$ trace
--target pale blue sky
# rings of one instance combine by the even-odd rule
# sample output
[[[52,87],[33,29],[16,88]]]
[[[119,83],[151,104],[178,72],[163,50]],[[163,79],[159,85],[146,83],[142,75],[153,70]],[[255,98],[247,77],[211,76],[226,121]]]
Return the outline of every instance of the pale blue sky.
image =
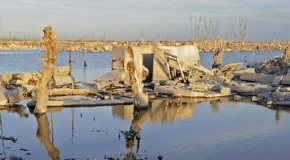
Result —
[[[217,18],[220,22],[220,32],[223,37],[227,38],[229,37],[232,24],[238,29],[239,17],[247,18],[248,22],[248,27],[247,40],[290,40],[290,21],[289,17],[290,13],[290,0],[280,0],[276,1],[272,0],[206,0],[1,0],[0,9],[0,37],[9,37],[9,32],[19,38],[41,38],[43,34],[42,29],[47,25],[51,25],[58,36],[58,39],[78,39],[81,37],[99,39],[106,37],[106,39],[127,40],[138,40],[142,29],[144,32],[145,40],[158,40],[162,39],[169,40],[187,40],[191,39],[190,28],[190,15],[192,15],[193,23],[200,15],[206,19],[213,18]]]

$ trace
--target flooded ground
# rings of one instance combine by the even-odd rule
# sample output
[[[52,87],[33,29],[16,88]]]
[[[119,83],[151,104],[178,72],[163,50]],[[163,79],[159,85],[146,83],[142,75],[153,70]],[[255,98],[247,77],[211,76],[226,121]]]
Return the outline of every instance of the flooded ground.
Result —
[[[88,158],[95,159],[124,158],[129,159],[133,157],[137,159],[156,159],[161,155],[165,159],[254,159],[289,159],[290,155],[288,151],[290,144],[290,118],[288,108],[268,108],[258,105],[245,102],[234,103],[225,98],[218,100],[196,99],[160,99],[152,102],[152,107],[145,111],[134,111],[133,106],[78,107],[74,108],[51,108],[45,116],[34,116],[25,106],[0,112],[1,136],[18,138],[14,141],[1,139],[0,158],[19,157],[26,159],[65,159]],[[0,74],[26,72],[35,72],[42,69],[41,61],[36,60],[41,56],[41,51],[0,51]],[[73,52],[74,67],[73,71],[76,81],[82,81],[94,79],[111,69],[111,53],[87,54],[87,67],[83,68],[82,55],[78,52]],[[232,62],[258,61],[278,55],[282,55],[282,52],[263,52],[259,53],[224,53],[224,64]],[[137,126],[141,131],[141,139],[132,143],[126,142],[125,137],[118,132],[122,130],[129,130],[131,125]],[[213,62],[213,53],[202,53],[201,57],[203,66],[210,68]],[[60,52],[58,58],[57,65],[68,65],[68,53]]]

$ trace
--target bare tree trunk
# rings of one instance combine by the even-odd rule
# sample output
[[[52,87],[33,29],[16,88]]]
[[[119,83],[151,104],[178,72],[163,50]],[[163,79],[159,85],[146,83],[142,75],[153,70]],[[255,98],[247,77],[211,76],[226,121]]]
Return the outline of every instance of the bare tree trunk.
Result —
[[[196,22],[195,20],[194,32],[194,36],[193,40],[194,42],[198,42],[200,38],[201,34],[200,36],[200,28],[202,20],[202,17],[201,14],[199,18]]]
[[[217,52],[217,54],[216,52],[213,58],[214,58],[214,65],[213,63],[212,68],[219,68],[221,66],[222,62],[223,55],[224,53],[224,49],[223,48],[219,48]]]
[[[57,56],[56,49],[56,45],[55,41],[56,35],[52,30],[51,26],[48,26],[43,29],[44,34],[43,39],[45,42],[45,46],[46,46],[45,50],[47,54],[47,58],[46,62],[44,62],[43,66],[44,68],[42,76],[40,80],[37,84],[34,89],[36,96],[36,106],[34,112],[34,114],[45,114],[47,109],[47,104],[49,95],[48,93],[48,89],[47,87],[49,83],[50,82],[56,67],[55,63]]]
[[[240,35],[242,46],[244,46],[246,40],[247,28],[247,19],[243,18],[240,18],[239,22],[240,28],[240,32],[239,30],[240,34]]]
[[[290,49],[289,47],[285,49],[283,56],[280,63],[280,67],[279,65],[280,69],[281,75],[286,75],[288,72],[288,64],[290,56]]]
[[[149,105],[149,99],[147,94],[143,92],[143,86],[142,82],[140,82],[137,76],[136,67],[136,65],[134,61],[134,55],[133,51],[131,47],[128,47],[127,50],[130,55],[130,56],[132,59],[131,61],[127,63],[127,69],[129,72],[130,79],[131,85],[132,90],[134,95],[134,106],[138,108],[147,108]]]
[[[214,44],[215,49],[218,45],[219,47],[220,41],[220,36],[219,38],[220,34],[220,23],[218,19],[216,18],[212,19],[214,20],[213,23],[213,35],[214,39],[213,37],[214,43]]]

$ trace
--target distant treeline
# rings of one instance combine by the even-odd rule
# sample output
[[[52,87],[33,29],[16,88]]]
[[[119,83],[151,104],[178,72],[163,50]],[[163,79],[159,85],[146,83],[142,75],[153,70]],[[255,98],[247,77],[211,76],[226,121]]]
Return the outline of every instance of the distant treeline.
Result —
[[[283,50],[290,46],[290,41],[280,41],[258,42],[228,42],[222,39],[217,39],[219,40],[211,41],[206,40],[202,41],[141,41],[143,42],[137,41],[93,41],[95,40],[85,41],[77,40],[71,41],[67,40],[63,41],[57,41],[57,51],[81,51],[96,52],[100,52],[111,51],[113,45],[125,45],[129,44],[133,46],[151,45],[156,46],[171,46],[192,45],[196,45],[201,52],[216,52],[219,48],[223,47],[227,51],[246,51],[253,52],[256,50],[270,51],[279,50]],[[0,50],[15,50],[32,49],[41,48],[43,45],[43,41],[37,40],[0,40]]]

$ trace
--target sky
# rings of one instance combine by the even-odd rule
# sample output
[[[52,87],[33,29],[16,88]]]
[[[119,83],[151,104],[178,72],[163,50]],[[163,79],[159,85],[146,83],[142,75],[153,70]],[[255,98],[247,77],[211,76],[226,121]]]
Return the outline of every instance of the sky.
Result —
[[[57,35],[57,39],[78,39],[119,40],[129,41],[140,39],[140,35],[144,34],[144,39],[149,41],[161,40],[184,41],[191,40],[193,29],[200,16],[203,20],[200,28],[200,39],[202,39],[204,34],[204,23],[209,25],[209,22],[219,21],[219,34],[226,39],[232,37],[233,30],[238,33],[239,27],[239,20],[244,19],[247,21],[246,40],[253,41],[290,40],[290,21],[289,17],[290,13],[290,0],[281,0],[277,1],[271,0],[175,0],[1,0],[0,5],[0,38],[7,38],[12,37],[30,39],[28,38],[40,39],[43,35],[42,31],[45,26],[50,25]]]

